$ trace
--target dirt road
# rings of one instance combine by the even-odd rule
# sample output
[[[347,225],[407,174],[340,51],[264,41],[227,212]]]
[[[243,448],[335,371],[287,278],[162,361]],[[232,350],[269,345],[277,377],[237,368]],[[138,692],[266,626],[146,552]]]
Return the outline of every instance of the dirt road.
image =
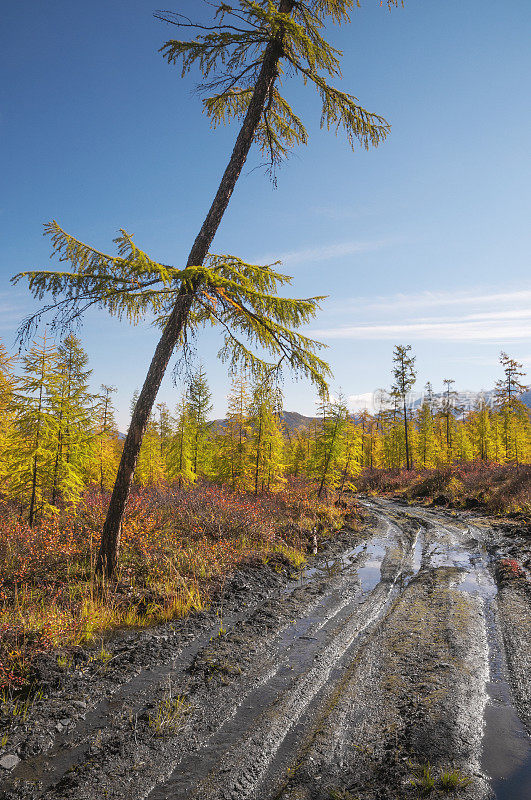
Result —
[[[529,577],[509,578],[493,568],[498,556],[519,546],[526,558],[529,543],[468,517],[402,506],[388,501],[363,500],[369,517],[363,536],[346,531],[296,579],[251,566],[234,577],[215,608],[183,623],[116,639],[110,660],[80,668],[74,663],[57,676],[55,697],[36,700],[19,726],[12,724],[5,752],[21,758],[13,769],[0,771],[0,798],[191,800],[391,800],[420,797],[433,781],[432,797],[444,796],[458,782],[457,797],[521,800],[531,797],[531,749],[528,731],[531,720],[531,611]]]

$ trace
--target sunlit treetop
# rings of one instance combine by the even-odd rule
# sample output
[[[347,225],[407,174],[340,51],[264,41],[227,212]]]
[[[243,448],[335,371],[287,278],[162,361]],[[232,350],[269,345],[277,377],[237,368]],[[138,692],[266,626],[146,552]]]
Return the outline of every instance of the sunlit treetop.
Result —
[[[160,50],[170,64],[180,64],[183,76],[195,69],[202,78],[196,89],[202,96],[203,107],[214,126],[244,117],[269,43],[279,37],[283,45],[277,67],[277,79],[272,83],[255,139],[273,169],[293,147],[307,142],[307,132],[302,121],[281,93],[286,78],[297,76],[317,89],[321,102],[321,127],[344,132],[352,148],[358,143],[367,148],[379,145],[391,128],[384,118],[363,108],[356,97],[330,84],[328,80],[341,78],[340,58],[343,54],[323,37],[326,22],[338,24],[350,21],[349,13],[361,3],[353,0],[279,0],[236,0],[232,3],[202,1],[209,8],[206,22],[193,21],[179,12],[156,12],[156,17],[181,29],[193,31],[193,39],[170,39]],[[401,0],[386,0],[389,8],[403,4]]]
[[[523,364],[512,358],[503,351],[501,351],[499,359],[504,371],[505,377],[496,382],[495,393],[496,404],[500,409],[516,411],[527,415],[527,409],[521,399],[521,395],[528,390],[529,386],[523,383],[520,379],[525,377],[526,373],[523,370]]]

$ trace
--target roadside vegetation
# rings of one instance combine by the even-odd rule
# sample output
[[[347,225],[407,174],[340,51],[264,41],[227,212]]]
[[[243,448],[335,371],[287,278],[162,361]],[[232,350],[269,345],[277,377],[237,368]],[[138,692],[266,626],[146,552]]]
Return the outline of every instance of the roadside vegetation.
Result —
[[[44,517],[32,527],[21,519],[14,505],[4,501],[0,507],[0,557],[3,567],[0,577],[0,689],[21,687],[31,682],[32,663],[39,654],[53,650],[67,663],[73,647],[100,642],[103,634],[117,628],[146,626],[174,619],[205,608],[228,574],[245,563],[269,564],[273,569],[294,571],[303,564],[312,547],[314,530],[330,531],[339,526],[345,516],[332,504],[319,501],[312,487],[300,481],[292,481],[279,492],[257,498],[203,482],[185,489],[162,482],[156,486],[135,488],[129,501],[122,531],[122,556],[115,580],[109,583],[96,580],[94,565],[109,497],[91,487],[76,506],[70,505]]]
[[[456,769],[447,769],[441,768],[438,773],[430,764],[424,765],[410,764],[410,768],[413,774],[409,782],[410,787],[414,790],[417,797],[437,796],[441,796],[441,793],[456,793],[465,788],[473,782],[470,777],[462,775],[460,771]]]
[[[452,403],[449,382],[442,404],[429,395],[413,414],[403,400],[414,378],[414,359],[407,348],[395,348],[394,385],[390,395],[401,402],[374,415],[350,416],[345,399],[322,394],[315,417],[308,426],[292,430],[283,425],[283,399],[278,384],[266,375],[250,380],[238,373],[233,377],[226,418],[214,424],[207,375],[202,367],[188,377],[173,410],[161,402],[148,422],[121,531],[121,556],[112,582],[96,576],[101,534],[122,447],[115,420],[112,387],[104,386],[94,395],[89,388],[88,358],[79,339],[69,334],[58,346],[43,337],[18,361],[0,350],[0,555],[3,565],[0,581],[0,687],[22,685],[31,673],[31,660],[41,651],[80,646],[115,628],[156,624],[203,608],[228,574],[248,559],[299,568],[322,536],[341,525],[353,491],[404,496],[405,500],[480,509],[497,514],[530,513],[531,466],[521,462],[530,461],[531,440],[529,414],[516,395],[515,378],[519,365],[502,355],[506,378],[498,384],[498,403],[458,415]]]
[[[503,352],[499,355],[503,376],[497,381],[493,398],[488,402],[480,396],[474,407],[467,410],[461,407],[459,395],[454,389],[454,379],[445,379],[443,391],[436,395],[431,384],[426,384],[421,401],[414,405],[408,402],[408,395],[416,380],[415,359],[410,353],[411,347],[396,346],[393,355],[393,371],[394,383],[389,393],[381,392],[379,411],[372,415],[364,411],[357,419],[361,429],[361,470],[355,481],[358,491],[402,497],[408,501],[432,503],[460,508],[475,508],[492,514],[528,514],[531,508],[531,422],[529,410],[520,398],[527,388],[523,381],[522,365]]]
[[[510,514],[519,515],[529,515],[531,511],[531,464],[500,464],[493,462],[472,461],[466,463],[423,470],[400,471],[396,470],[366,470],[358,479],[359,491],[403,498],[412,502],[424,502],[464,509],[475,509],[486,513],[502,515]]]

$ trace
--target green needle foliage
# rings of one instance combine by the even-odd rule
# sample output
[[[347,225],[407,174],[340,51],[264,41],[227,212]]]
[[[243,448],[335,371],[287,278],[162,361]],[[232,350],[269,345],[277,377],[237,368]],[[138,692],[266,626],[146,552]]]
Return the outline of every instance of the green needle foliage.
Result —
[[[4,487],[7,495],[20,506],[21,511],[27,509],[27,519],[31,527],[43,511],[51,509],[49,498],[55,461],[58,427],[58,420],[55,407],[59,392],[60,377],[57,369],[58,355],[56,348],[49,345],[45,335],[40,342],[35,342],[22,359],[23,375],[18,381],[17,391],[12,401],[14,417],[10,440],[6,449],[6,476]]]
[[[195,22],[179,13],[160,12],[159,18],[192,32],[192,39],[167,41],[160,50],[170,64],[180,63],[183,76],[193,69],[200,73],[204,107],[214,126],[237,118],[242,125],[213,201],[182,269],[158,263],[139,250],[125,230],[117,237],[118,256],[104,254],[68,235],[54,220],[45,230],[52,238],[55,255],[72,265],[71,273],[34,271],[15,276],[15,282],[25,276],[36,299],[51,293],[53,302],[42,310],[55,312],[55,325],[69,326],[93,305],[106,308],[111,314],[136,322],[150,314],[163,329],[132,416],[103,531],[97,567],[109,576],[116,570],[122,520],[144,434],[168,363],[176,346],[185,344],[188,336],[204,324],[221,325],[226,338],[221,353],[233,369],[243,368],[256,375],[287,365],[325,391],[328,367],[317,354],[321,345],[295,331],[315,315],[320,298],[294,299],[279,297],[277,290],[291,280],[268,266],[251,265],[233,256],[210,256],[210,248],[254,142],[267,154],[272,172],[293,146],[307,142],[305,126],[280,92],[287,77],[297,77],[317,90],[321,100],[321,126],[344,132],[352,147],[357,142],[366,147],[379,144],[390,130],[386,120],[364,109],[355,97],[331,85],[327,80],[339,77],[341,52],[323,37],[325,22],[348,23],[354,0],[236,0],[232,3],[204,1],[209,19]],[[20,334],[27,336],[42,314],[27,319]],[[388,8],[401,4],[400,0],[387,0]]]
[[[263,62],[267,45],[276,37],[282,37],[281,56],[276,67],[276,81],[272,81],[254,138],[273,169],[286,157],[294,146],[307,143],[308,137],[304,124],[280,92],[287,77],[298,76],[317,90],[321,103],[321,127],[344,132],[352,148],[358,143],[367,148],[378,145],[389,133],[390,126],[384,118],[363,108],[356,97],[331,85],[327,80],[341,77],[340,59],[343,54],[323,37],[323,29],[328,17],[337,25],[350,22],[349,12],[361,3],[351,0],[309,0],[302,2],[275,3],[270,0],[238,0],[232,4],[207,2],[215,9],[213,25],[197,24],[181,13],[159,12],[155,17],[184,29],[191,29],[196,33],[193,40],[170,39],[160,50],[169,64],[181,64],[182,77],[195,68],[203,78],[197,88],[213,127],[244,117],[248,109]],[[388,0],[388,7],[403,5],[399,0]]]
[[[192,432],[192,450],[193,470],[196,475],[200,464],[204,469],[207,458],[208,446],[208,437],[211,426],[209,416],[213,408],[211,404],[211,395],[208,385],[206,373],[202,366],[191,377],[187,389],[187,402]]]
[[[176,409],[173,434],[168,448],[167,459],[167,469],[170,480],[178,482],[179,488],[193,484],[197,478],[197,474],[193,466],[193,459],[194,431],[192,427],[193,421],[191,417],[186,395],[183,396]]]
[[[118,255],[112,256],[96,250],[64,232],[55,221],[47,225],[47,232],[52,238],[55,255],[62,261],[69,261],[73,268],[71,272],[31,271],[20,273],[12,279],[15,283],[24,278],[28,280],[30,291],[37,300],[49,294],[53,302],[25,320],[19,334],[23,340],[29,337],[45,312],[54,312],[51,329],[67,330],[88,308],[95,306],[107,310],[109,314],[134,324],[148,318],[162,328],[178,297],[185,291],[193,295],[187,326],[182,330],[181,345],[200,327],[220,325],[224,339],[219,355],[234,370],[243,369],[253,374],[262,374],[286,365],[321,388],[330,372],[327,364],[316,354],[324,345],[295,331],[314,317],[323,297],[293,299],[278,296],[279,288],[291,282],[291,278],[275,270],[273,265],[261,266],[249,264],[232,255],[209,255],[203,266],[180,269],[156,262],[139,249],[123,230],[116,239]],[[201,289],[193,290],[199,280]]]
[[[250,423],[251,427],[250,446],[253,469],[253,482],[255,495],[264,490],[270,491],[281,489],[285,482],[284,473],[285,469],[284,458],[284,439],[280,421],[282,410],[282,396],[279,388],[275,386],[267,378],[257,382],[253,389],[249,410]]]

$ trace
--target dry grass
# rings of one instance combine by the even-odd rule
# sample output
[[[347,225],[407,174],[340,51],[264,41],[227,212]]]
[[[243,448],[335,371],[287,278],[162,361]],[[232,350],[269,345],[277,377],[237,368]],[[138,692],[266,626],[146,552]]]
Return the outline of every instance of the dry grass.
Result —
[[[148,626],[184,616],[204,608],[227,574],[247,560],[267,562],[275,569],[300,568],[311,545],[311,530],[316,526],[326,531],[340,526],[345,512],[316,499],[313,487],[298,481],[281,493],[256,498],[229,492],[221,487],[203,484],[184,491],[167,485],[135,490],[130,498],[123,527],[120,567],[115,581],[107,585],[95,580],[94,563],[108,499],[90,490],[77,509],[66,508],[33,529],[21,523],[14,509],[0,502],[0,670],[0,687],[22,687],[31,677],[31,661],[38,652],[67,649],[96,641],[103,633],[117,628]]]
[[[527,514],[531,512],[531,465],[499,464],[480,461],[475,461],[437,469],[401,471],[393,470],[368,470],[358,479],[358,490],[393,495],[399,494],[412,501],[426,500],[440,502],[456,507],[476,507],[488,513],[499,514]]]
[[[179,694],[173,697],[171,682],[165,696],[158,706],[155,714],[149,716],[148,722],[155,735],[163,737],[178,733],[184,727],[192,709],[184,696]]]

